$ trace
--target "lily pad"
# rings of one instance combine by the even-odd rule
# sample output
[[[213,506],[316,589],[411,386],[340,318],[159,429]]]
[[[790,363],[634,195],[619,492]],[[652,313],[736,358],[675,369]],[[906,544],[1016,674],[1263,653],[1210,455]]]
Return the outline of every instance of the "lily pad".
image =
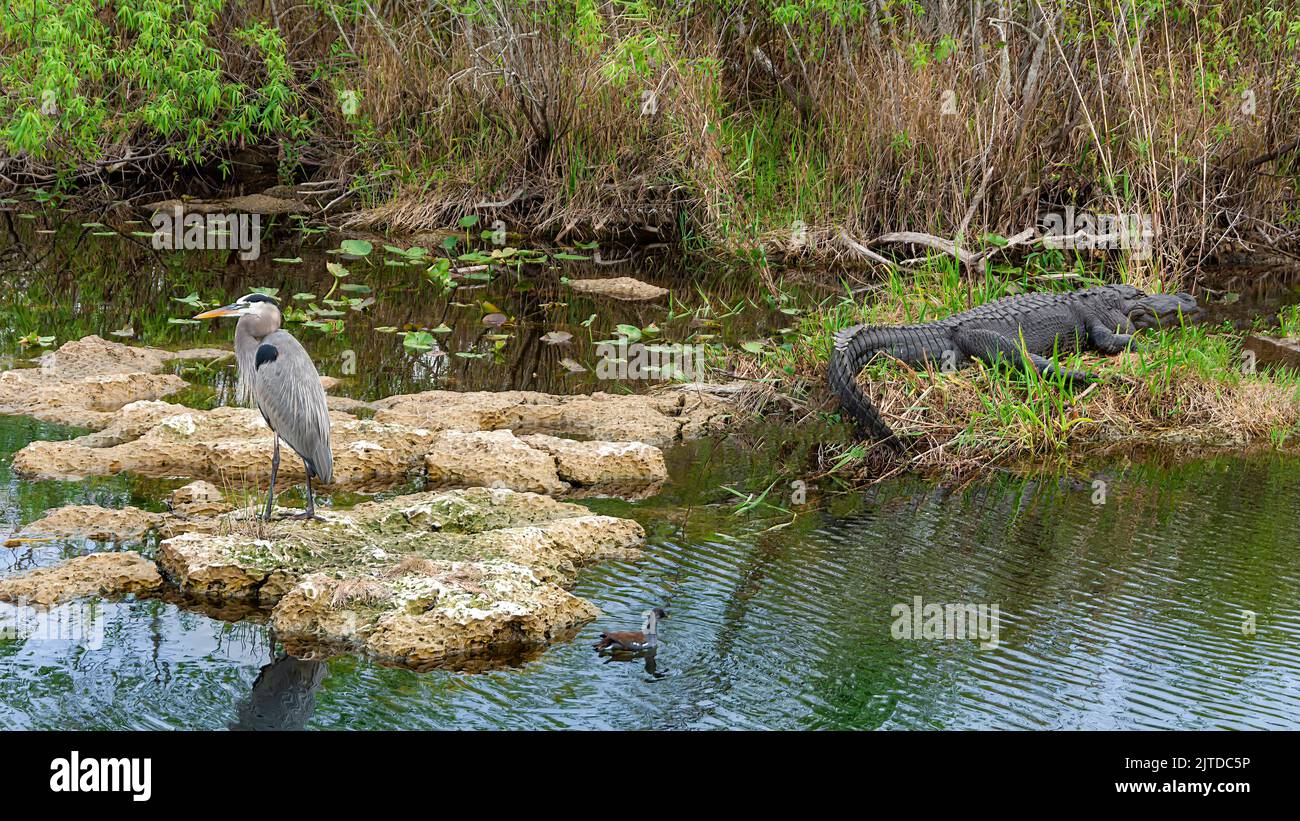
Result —
[[[420,352],[431,350],[436,344],[434,338],[430,333],[424,331],[406,332],[404,339],[404,347]]]
[[[367,256],[373,249],[373,245],[367,240],[347,239],[340,242],[340,250],[345,254],[361,257]]]

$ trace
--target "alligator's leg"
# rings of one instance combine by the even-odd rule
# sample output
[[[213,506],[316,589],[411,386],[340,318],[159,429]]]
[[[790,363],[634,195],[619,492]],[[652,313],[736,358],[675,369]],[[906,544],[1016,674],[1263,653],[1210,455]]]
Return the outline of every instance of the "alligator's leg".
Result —
[[[991,365],[1000,360],[1017,369],[1023,369],[1026,356],[1018,342],[994,331],[983,329],[958,330],[953,339],[963,354]],[[1095,376],[1086,372],[1060,368],[1049,360],[1036,354],[1028,353],[1027,358],[1040,374],[1051,377],[1062,375],[1071,383],[1082,384],[1094,380]]]
[[[1117,333],[1102,325],[1098,324],[1088,328],[1088,340],[1090,345],[1099,352],[1109,355],[1114,355],[1129,350],[1136,350],[1139,345],[1133,334]]]

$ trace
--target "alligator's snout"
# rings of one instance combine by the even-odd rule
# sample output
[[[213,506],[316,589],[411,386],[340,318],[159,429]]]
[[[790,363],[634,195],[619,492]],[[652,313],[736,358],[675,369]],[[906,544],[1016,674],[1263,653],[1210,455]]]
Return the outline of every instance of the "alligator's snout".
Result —
[[[1200,317],[1202,310],[1191,293],[1181,292],[1176,294],[1155,294],[1146,296],[1136,301],[1134,307],[1129,314],[1129,319],[1136,328],[1146,328],[1176,326],[1185,321],[1192,321]]]

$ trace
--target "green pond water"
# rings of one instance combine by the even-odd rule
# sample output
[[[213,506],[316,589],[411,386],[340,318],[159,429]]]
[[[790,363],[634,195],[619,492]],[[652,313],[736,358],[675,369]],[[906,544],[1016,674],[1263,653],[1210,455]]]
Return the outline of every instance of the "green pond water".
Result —
[[[84,627],[74,639],[52,630],[0,637],[0,728],[132,728],[1293,728],[1300,726],[1300,579],[1300,459],[1272,453],[1187,461],[1168,454],[1077,465],[1066,475],[995,474],[957,489],[904,477],[855,495],[808,495],[813,508],[794,519],[765,507],[739,512],[725,486],[759,492],[780,475],[771,499],[787,506],[800,450],[836,431],[777,427],[680,445],[667,451],[672,481],[662,495],[638,502],[588,501],[593,510],[639,519],[649,534],[643,559],[586,568],[574,590],[605,613],[572,639],[513,666],[475,673],[391,669],[349,654],[322,661],[286,659],[263,624],[224,622],[156,600],[85,603],[67,611]],[[526,271],[459,289],[449,298],[418,280],[418,269],[352,262],[349,280],[370,286],[375,304],[346,313],[339,333],[292,325],[325,372],[345,379],[339,392],[364,398],[435,387],[573,392],[616,388],[560,365],[562,357],[592,364],[592,345],[619,324],[654,325],[672,342],[708,335],[728,342],[776,334],[790,316],[728,284],[736,278],[643,259],[628,268],[564,262],[573,277],[636,274],[674,289],[675,300],[706,312],[575,298],[547,272]],[[95,237],[86,217],[45,213],[31,220],[0,210],[0,355],[19,365],[43,349],[20,340],[32,334],[69,339],[131,327],[134,341],[171,347],[230,343],[232,326],[168,324],[197,311],[178,298],[232,299],[254,285],[322,296],[331,283],[321,251],[336,244],[294,232],[254,263],[212,252],[156,253],[139,237]],[[78,482],[31,482],[11,475],[11,455],[32,440],[71,437],[80,431],[0,415],[0,542],[49,508],[73,502],[158,509],[170,483],[124,475]],[[926,603],[998,606],[997,648],[969,639],[895,638],[898,606]],[[608,661],[589,647],[601,630],[637,628],[642,609],[665,605],[664,646],[652,660]],[[0,577],[114,545],[75,540],[0,546]],[[198,408],[228,402],[233,372],[223,365],[182,371],[195,386],[181,398]],[[440,327],[437,350],[415,351],[381,329]],[[568,346],[547,346],[539,336],[555,329],[574,335]],[[0,630],[24,615],[0,604]],[[1272,304],[1296,299],[1287,285],[1266,297]],[[502,329],[481,320],[497,311],[513,321]]]

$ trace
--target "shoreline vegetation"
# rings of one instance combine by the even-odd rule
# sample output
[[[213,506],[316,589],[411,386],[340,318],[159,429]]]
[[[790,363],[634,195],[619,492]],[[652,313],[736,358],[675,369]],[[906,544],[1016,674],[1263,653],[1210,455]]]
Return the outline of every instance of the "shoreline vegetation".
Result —
[[[453,6],[325,0],[294,6],[235,0],[121,0],[26,0],[0,8],[0,192],[145,203],[183,195],[213,199],[275,190],[304,198],[319,219],[346,230],[406,234],[474,228],[522,232],[533,242],[667,246],[704,257],[739,260],[791,326],[745,348],[709,348],[717,371],[753,381],[740,401],[842,424],[822,384],[833,332],[849,324],[927,321],[1015,292],[1123,280],[1152,291],[1175,289],[1221,258],[1294,260],[1300,245],[1300,16],[1273,0],[1239,0],[1207,6],[1190,0],[922,3],[911,0],[794,0],[790,2],[485,0]],[[943,375],[876,361],[861,378],[892,427],[915,444],[902,466],[947,472],[1129,441],[1291,448],[1300,429],[1300,376],[1292,369],[1245,369],[1239,331],[1200,326],[1151,334],[1142,352],[1069,362],[1102,375],[1101,383],[1076,393],[1048,379],[980,368]],[[817,456],[826,475],[878,477],[898,469],[869,444],[831,444]],[[844,277],[844,294],[815,305],[791,291],[803,279],[830,288]],[[1300,334],[1294,311],[1278,317],[1281,337]]]
[[[1293,367],[1259,365],[1243,348],[1245,333],[1226,325],[1201,324],[1140,332],[1138,350],[1111,357],[1090,352],[1054,358],[1063,368],[1097,373],[1098,382],[1074,390],[1061,379],[977,364],[954,372],[914,368],[880,356],[858,376],[861,386],[908,449],[900,458],[871,442],[833,443],[818,453],[818,478],[835,477],[851,482],[880,480],[906,468],[954,477],[996,465],[1081,457],[1116,448],[1153,445],[1205,451],[1263,446],[1294,450],[1300,435],[1300,371]],[[804,419],[832,413],[837,405],[824,383],[834,330],[858,323],[883,325],[928,322],[975,305],[1027,290],[1027,283],[991,276],[977,283],[963,277],[952,260],[944,260],[913,276],[891,276],[864,299],[851,293],[827,300],[801,318],[782,345],[730,357],[727,370],[762,385],[745,399],[749,407],[783,406]],[[1257,319],[1256,328],[1287,339],[1300,336],[1300,311],[1294,306],[1281,311],[1275,324]],[[1083,279],[1067,287],[1084,287],[1097,282]]]
[[[1188,0],[923,3],[906,0],[794,0],[790,2],[485,0],[455,6],[327,0],[292,6],[234,0],[198,0],[181,6],[161,0],[26,0],[1,9],[0,185],[54,190],[210,194],[254,170],[313,185],[317,206],[350,227],[413,232],[450,227],[469,213],[558,241],[668,242],[757,260],[828,262],[900,270],[928,252],[951,253],[972,273],[996,255],[1052,254],[1033,233],[1046,216],[1072,208],[1096,218],[1140,216],[1151,225],[1151,265],[1175,271],[1199,267],[1224,250],[1284,254],[1295,248],[1300,21],[1273,0],[1240,0],[1208,6]]]

